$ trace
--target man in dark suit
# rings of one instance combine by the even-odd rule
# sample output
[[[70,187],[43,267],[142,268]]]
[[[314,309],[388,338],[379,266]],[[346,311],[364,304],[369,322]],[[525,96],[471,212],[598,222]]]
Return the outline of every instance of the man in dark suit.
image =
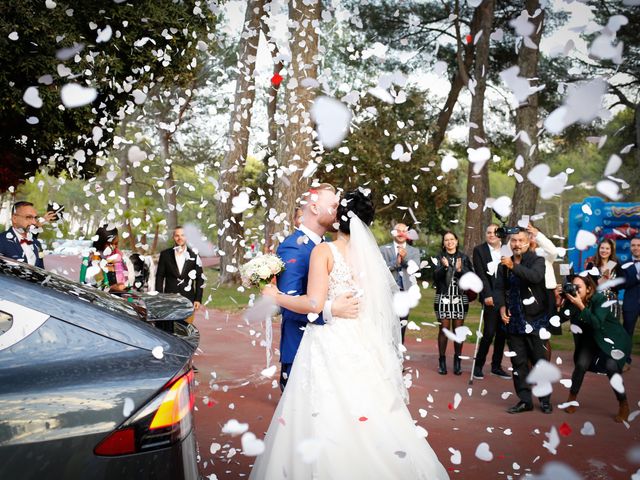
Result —
[[[486,242],[475,247],[473,251],[473,265],[475,273],[479,276],[483,284],[483,289],[478,296],[484,308],[482,337],[479,344],[473,375],[477,379],[484,379],[483,368],[492,340],[494,345],[491,366],[491,373],[502,378],[509,379],[510,375],[504,371],[501,365],[506,337],[500,321],[499,312],[495,307],[494,294],[496,275],[500,262],[501,240],[496,234],[498,225],[490,223],[485,232]]]
[[[42,247],[39,241],[33,233],[33,229],[39,227],[38,216],[33,204],[25,201],[17,202],[13,205],[11,219],[12,227],[0,234],[0,255],[30,264],[40,268],[44,268]]]
[[[402,223],[397,223],[392,231],[394,242],[380,247],[380,250],[387,266],[392,274],[400,290],[403,291],[409,290],[412,285],[417,283],[415,273],[419,271],[420,259],[420,251],[407,243],[409,231],[408,226]],[[401,335],[403,345],[408,321],[408,316],[401,318]]]
[[[173,233],[175,247],[167,249],[161,252],[156,273],[155,290],[161,293],[177,293],[192,301],[196,311],[200,308],[202,300],[204,279],[201,259],[197,253],[187,246],[187,241],[182,226],[177,226]]]
[[[640,314],[640,237],[636,237],[631,240],[630,246],[632,257],[633,265],[631,265],[624,270],[625,282],[623,286],[625,290],[623,304],[623,326],[632,339],[637,321]],[[622,371],[629,371],[631,360],[630,355],[626,360],[626,364]]]
[[[509,348],[515,355],[511,358],[513,369],[513,383],[519,402],[506,411],[515,414],[533,410],[532,390],[526,379],[532,367],[540,360],[546,360],[545,342],[539,336],[540,329],[548,327],[548,297],[545,284],[545,260],[529,249],[529,235],[523,228],[519,232],[510,236],[509,244],[513,255],[509,257],[502,257],[497,276],[494,302],[499,311],[506,330]],[[553,413],[549,395],[539,397],[542,412],[548,414]]]
[[[301,223],[299,227],[281,243],[277,250],[277,254],[285,264],[285,270],[277,276],[277,286],[279,291],[292,295],[306,295],[309,270],[309,263],[312,249],[323,240],[324,234],[328,231],[336,232],[336,214],[338,199],[334,187],[328,184],[320,184],[306,193],[303,200]],[[333,316],[344,318],[356,318],[358,313],[358,301],[350,294],[343,294],[331,302],[326,302],[322,313],[313,320],[306,314],[298,313],[282,308],[280,351],[281,372],[280,377],[280,389],[284,390],[307,323],[312,320],[315,324],[323,324]]]

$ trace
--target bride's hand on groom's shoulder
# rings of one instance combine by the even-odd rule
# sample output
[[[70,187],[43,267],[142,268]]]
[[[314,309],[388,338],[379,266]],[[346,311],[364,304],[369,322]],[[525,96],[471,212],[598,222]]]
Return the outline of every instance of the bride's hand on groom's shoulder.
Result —
[[[331,313],[333,317],[352,319],[358,318],[359,312],[359,299],[354,296],[354,294],[349,292],[350,293],[345,293],[338,296],[333,300],[331,307]]]

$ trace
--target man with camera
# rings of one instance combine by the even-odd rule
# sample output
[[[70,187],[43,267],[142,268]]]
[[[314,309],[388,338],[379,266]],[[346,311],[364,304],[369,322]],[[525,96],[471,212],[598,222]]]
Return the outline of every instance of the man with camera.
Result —
[[[31,202],[24,201],[20,201],[13,204],[11,219],[12,227],[0,234],[0,254],[13,259],[27,263],[40,268],[44,268],[44,264],[43,260],[44,254],[42,246],[37,237],[37,233],[42,224],[57,219],[56,212],[51,210],[41,219],[39,219],[35,208]]]
[[[415,274],[418,271],[420,262],[420,254],[418,249],[408,244],[409,234],[409,230],[408,226],[402,223],[397,223],[391,233],[394,238],[394,242],[383,246],[380,248],[382,255],[398,286],[401,291],[408,290],[412,284],[416,283]],[[400,319],[401,325],[402,342],[404,343],[406,328],[408,321],[408,316]]]
[[[545,260],[529,249],[529,237],[526,229],[518,228],[518,232],[510,236],[509,243],[512,253],[510,257],[502,256],[496,281],[496,297],[494,301],[505,327],[509,349],[516,355],[512,357],[514,387],[520,401],[506,411],[513,414],[533,410],[532,390],[526,380],[531,368],[539,361],[546,358],[544,341],[539,336],[540,329],[548,327],[548,297],[545,285]],[[543,413],[552,413],[550,395],[540,397],[541,409]]]
[[[500,319],[498,310],[495,308],[494,291],[498,266],[500,264],[502,240],[498,233],[499,226],[493,222],[487,227],[485,234],[486,242],[476,246],[473,251],[473,269],[483,282],[483,288],[479,295],[479,299],[483,306],[483,327],[482,334],[475,360],[473,375],[475,379],[484,379],[483,369],[490,346],[494,343],[491,365],[491,374],[506,379],[511,379],[510,375],[502,369],[501,363],[505,344],[505,332],[499,323]]]

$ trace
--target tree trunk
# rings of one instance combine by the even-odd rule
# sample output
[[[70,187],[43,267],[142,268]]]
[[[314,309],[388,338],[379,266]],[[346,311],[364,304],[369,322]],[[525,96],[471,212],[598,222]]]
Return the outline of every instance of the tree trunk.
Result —
[[[165,169],[166,174],[164,179],[165,195],[165,201],[167,208],[166,218],[167,220],[167,229],[170,235],[178,224],[176,187],[173,172],[172,163],[170,160],[170,136],[169,132],[163,129],[159,129],[160,141],[160,150],[161,162]]]
[[[301,85],[305,78],[317,78],[318,48],[319,37],[314,25],[320,17],[320,2],[306,2],[302,0],[289,0],[290,46],[292,60],[286,87],[286,121],[283,132],[283,137],[280,143],[279,166],[282,175],[277,178],[271,204],[280,214],[284,214],[280,233],[287,234],[293,230],[293,220],[296,203],[301,194],[308,189],[308,182],[301,176],[309,161],[313,160],[317,153],[314,149],[313,127],[310,115],[310,109],[316,95],[313,88]]]
[[[451,83],[451,87],[444,106],[437,118],[435,131],[431,139],[430,148],[434,154],[438,151],[445,137],[446,130],[448,126],[460,93],[465,84],[464,79],[473,63],[474,53],[474,47],[473,43],[464,44],[464,59],[462,62],[462,67],[458,68]],[[476,8],[472,17],[470,26],[473,37],[480,27],[481,10]]]
[[[238,49],[239,69],[236,82],[235,101],[231,116],[227,151],[220,166],[219,189],[228,193],[229,197],[224,201],[217,202],[218,245],[221,256],[219,281],[224,284],[239,283],[239,269],[244,253],[242,244],[243,237],[242,214],[231,213],[232,198],[238,195],[241,186],[240,182],[246,161],[255,91],[254,71],[260,35],[260,20],[264,12],[264,0],[252,0],[247,3],[244,26]]]
[[[637,103],[635,109],[635,125],[636,141],[635,150],[636,162],[639,169],[640,167],[640,103]]]
[[[479,30],[482,34],[476,46],[474,73],[473,77],[476,81],[475,92],[472,99],[469,117],[470,126],[469,131],[469,147],[476,149],[486,145],[485,141],[484,120],[484,106],[486,83],[489,65],[489,43],[494,14],[495,0],[484,0],[481,5],[476,8],[476,12],[479,16]],[[464,250],[467,255],[471,255],[473,248],[483,241],[483,225],[489,220],[485,217],[490,217],[490,212],[483,214],[483,207],[485,200],[489,195],[489,180],[488,175],[489,161],[487,161],[478,173],[474,172],[473,164],[469,163],[467,180],[466,211],[464,239]],[[469,208],[470,201],[478,205],[475,209]]]
[[[531,146],[522,141],[522,136],[516,142],[516,156],[522,156],[525,164],[519,173],[525,178],[522,182],[516,183],[512,201],[513,207],[509,223],[513,225],[524,215],[532,215],[535,211],[539,192],[537,187],[527,180],[527,176],[531,169],[539,163],[538,146],[538,112],[539,108],[538,93],[531,94],[525,103],[519,106],[516,112],[516,133],[523,131],[527,133],[532,143]],[[532,49],[527,47],[522,43],[518,56],[518,65],[520,69],[519,75],[529,79],[538,77],[539,48]],[[530,16],[530,20],[535,26],[535,32],[530,36],[533,42],[538,48],[542,35],[545,10],[540,8],[540,0],[526,0],[525,7]],[[535,18],[531,18],[532,14],[539,9],[539,15]]]
[[[130,213],[131,207],[129,197],[131,173],[130,171],[127,150],[123,144],[118,153],[118,161],[121,175],[120,182],[120,194],[121,202],[125,212]],[[128,233],[129,237],[127,239],[128,244],[131,251],[135,251],[136,247],[136,240],[132,229],[131,220],[128,216],[124,216],[125,225],[125,229]],[[126,136],[126,132],[128,120],[125,116],[120,125],[120,136],[124,139]]]

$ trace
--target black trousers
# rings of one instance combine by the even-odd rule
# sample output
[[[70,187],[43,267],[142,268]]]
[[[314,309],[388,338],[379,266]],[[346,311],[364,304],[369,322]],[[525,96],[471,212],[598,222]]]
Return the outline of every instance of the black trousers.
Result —
[[[279,382],[281,391],[284,391],[285,388],[291,371],[292,365],[292,363],[281,363],[281,367],[280,380]]]
[[[640,312],[636,310],[635,311],[631,310],[623,310],[623,326],[625,330],[633,340],[633,335]],[[626,363],[631,363],[631,358],[630,356],[626,358]]]
[[[498,311],[496,308],[484,305],[482,337],[479,344],[478,350],[474,367],[481,370],[485,364],[487,355],[492,342],[494,346],[493,351],[491,365],[492,370],[501,367],[506,337]]]
[[[610,379],[616,373],[621,373],[621,370],[617,362],[612,358],[601,353],[601,351],[593,338],[589,335],[580,334],[574,336],[575,341],[574,364],[575,362],[574,370],[572,374],[572,384],[570,390],[571,394],[578,395],[586,373],[589,369],[596,357],[600,356],[598,363],[603,362],[607,377]],[[618,401],[622,401],[626,399],[626,394],[613,390]]]
[[[513,370],[513,381],[516,394],[520,400],[530,405],[533,403],[531,385],[527,383],[526,379],[532,367],[541,359],[546,359],[545,341],[541,340],[537,332],[529,334],[507,334],[507,340],[510,350],[516,354],[511,359]],[[550,395],[540,397],[540,402],[549,401]]]

